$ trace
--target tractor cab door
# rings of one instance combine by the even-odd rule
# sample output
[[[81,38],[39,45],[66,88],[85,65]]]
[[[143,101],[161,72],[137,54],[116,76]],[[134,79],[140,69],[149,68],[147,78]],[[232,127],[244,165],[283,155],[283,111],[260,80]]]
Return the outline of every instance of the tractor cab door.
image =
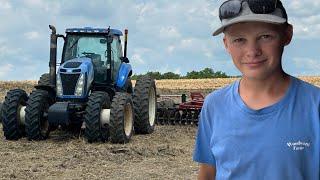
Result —
[[[120,57],[122,57],[122,50],[121,41],[119,37],[120,36],[114,36],[113,39],[113,41],[111,45],[111,56],[112,62],[111,60],[112,65],[113,69],[112,67],[111,78],[114,83],[115,82],[117,77],[117,76],[121,63]]]

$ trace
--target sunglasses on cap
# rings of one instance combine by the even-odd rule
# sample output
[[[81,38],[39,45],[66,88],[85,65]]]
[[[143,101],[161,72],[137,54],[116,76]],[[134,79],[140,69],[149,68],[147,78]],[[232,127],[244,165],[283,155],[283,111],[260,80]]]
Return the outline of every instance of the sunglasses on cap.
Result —
[[[282,6],[282,4],[277,2],[281,2],[277,0],[228,0],[221,5],[219,9],[219,16],[220,20],[225,19],[227,19],[235,17],[239,15],[241,11],[242,7],[242,3],[245,1],[247,2],[251,11],[256,14],[268,14],[274,12],[278,5]]]

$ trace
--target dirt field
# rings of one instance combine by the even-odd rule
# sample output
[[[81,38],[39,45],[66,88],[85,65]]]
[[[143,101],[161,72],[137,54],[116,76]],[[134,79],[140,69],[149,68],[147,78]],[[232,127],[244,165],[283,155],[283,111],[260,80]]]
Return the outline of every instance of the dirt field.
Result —
[[[148,135],[134,135],[130,143],[123,145],[114,145],[109,142],[105,143],[98,143],[90,144],[85,141],[82,136],[74,136],[61,131],[56,131],[50,135],[49,139],[45,141],[35,142],[31,142],[24,138],[17,141],[6,141],[2,133],[0,133],[0,179],[196,179],[198,165],[192,161],[192,154],[197,127],[193,126],[156,126],[155,133]],[[186,81],[182,83],[188,84],[182,88],[177,86],[177,81],[157,81],[158,91],[159,94],[174,94],[187,93],[191,91],[200,91],[206,94],[211,91],[227,84],[235,80],[214,80]],[[9,89],[18,88],[24,89],[29,93],[32,89],[35,81],[26,81],[24,82],[0,82],[0,102],[2,102],[6,93]],[[306,80],[320,87],[320,76]],[[206,88],[200,85],[206,83]],[[198,84],[200,88],[193,88]],[[170,88],[166,87],[171,82]],[[211,87],[207,84],[211,82]],[[0,123],[0,130],[2,126]]]
[[[194,140],[196,131],[196,127],[186,126],[157,126],[155,132],[149,135],[134,135],[130,144],[120,145],[116,145],[109,143],[99,143],[89,144],[81,137],[75,137],[71,135],[67,135],[61,131],[56,131],[47,141],[31,142],[24,138],[17,141],[8,141],[4,139],[3,134],[0,135],[0,178],[3,179],[195,179],[197,171],[197,164],[193,162],[191,158]]]

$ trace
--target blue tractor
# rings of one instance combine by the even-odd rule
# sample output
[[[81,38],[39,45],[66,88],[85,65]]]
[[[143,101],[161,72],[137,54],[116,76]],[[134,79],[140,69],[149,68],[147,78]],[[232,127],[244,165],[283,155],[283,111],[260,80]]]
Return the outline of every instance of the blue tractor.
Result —
[[[4,135],[8,140],[16,140],[24,136],[31,140],[43,140],[48,138],[50,132],[58,128],[84,130],[84,137],[90,142],[105,141],[109,140],[114,143],[128,143],[133,133],[144,134],[148,134],[154,131],[156,111],[156,89],[154,79],[147,76],[142,77],[136,81],[134,89],[131,81],[132,69],[126,56],[127,48],[127,37],[128,31],[125,29],[124,46],[124,52],[122,52],[122,46],[120,37],[124,34],[119,30],[107,28],[72,28],[66,29],[66,35],[56,34],[56,30],[54,26],[48,25],[51,30],[49,73],[43,74],[34,89],[29,96],[24,90],[20,89],[9,90],[2,106],[1,112]],[[57,41],[58,37],[64,39],[64,43],[61,62],[58,65],[56,60],[57,50]]]

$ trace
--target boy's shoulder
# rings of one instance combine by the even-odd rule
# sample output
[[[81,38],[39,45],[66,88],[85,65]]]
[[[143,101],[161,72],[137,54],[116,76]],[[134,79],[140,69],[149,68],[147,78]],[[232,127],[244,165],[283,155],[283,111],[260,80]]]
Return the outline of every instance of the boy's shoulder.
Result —
[[[205,100],[207,101],[218,100],[218,99],[220,100],[230,96],[233,94],[235,86],[237,86],[237,84],[239,80],[237,80],[233,82],[232,83],[221,88],[213,91],[206,96]]]
[[[320,96],[320,87],[319,87],[308,82],[299,78],[296,78],[296,79],[298,83],[299,91],[300,89],[299,93],[307,93],[304,95],[310,94],[308,95],[316,96]]]

